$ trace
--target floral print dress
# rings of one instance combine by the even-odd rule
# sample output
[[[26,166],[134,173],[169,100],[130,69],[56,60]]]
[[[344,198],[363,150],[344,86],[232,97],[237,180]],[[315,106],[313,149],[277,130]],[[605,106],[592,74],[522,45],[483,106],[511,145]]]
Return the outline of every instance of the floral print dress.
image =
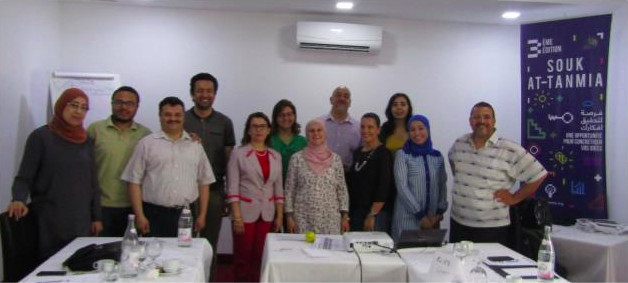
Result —
[[[333,153],[333,158],[332,165],[319,175],[310,170],[303,155],[303,151],[295,153],[291,158],[288,169],[285,185],[285,213],[294,213],[294,218],[298,228],[298,233],[304,233],[311,230],[319,234],[341,234],[341,211],[348,211],[348,193],[344,175],[343,165],[340,158],[337,154]]]

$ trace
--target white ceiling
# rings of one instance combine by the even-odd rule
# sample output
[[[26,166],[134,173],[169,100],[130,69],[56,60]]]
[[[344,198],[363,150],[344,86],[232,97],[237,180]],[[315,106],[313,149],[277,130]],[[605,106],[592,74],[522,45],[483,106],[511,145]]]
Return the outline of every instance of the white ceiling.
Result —
[[[335,9],[336,0],[66,0],[64,1],[103,2],[119,5],[127,5],[169,7],[234,11],[288,13],[339,14],[348,14],[362,16],[372,16],[420,20],[432,20],[500,24],[518,24],[598,14],[611,12],[620,5],[625,5],[628,0],[348,0],[355,3],[354,9],[349,12],[342,12]],[[501,19],[501,13],[507,10],[516,10],[522,13],[521,17],[514,21],[508,21]]]

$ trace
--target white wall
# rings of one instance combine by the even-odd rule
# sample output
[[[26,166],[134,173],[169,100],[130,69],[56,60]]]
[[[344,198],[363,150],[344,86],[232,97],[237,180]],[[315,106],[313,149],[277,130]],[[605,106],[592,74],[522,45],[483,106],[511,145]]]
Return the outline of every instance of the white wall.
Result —
[[[47,1],[21,0],[19,1],[2,1],[0,7],[0,63],[0,96],[2,100],[0,107],[0,127],[2,131],[0,138],[0,155],[2,159],[0,166],[0,207],[4,208],[10,198],[10,192],[8,188],[12,182],[14,175],[14,170],[19,164],[23,149],[23,144],[26,138],[35,127],[45,123],[46,117],[48,86],[48,79],[52,70],[58,67],[59,42],[58,23],[58,6],[56,1]]]
[[[481,25],[350,17],[222,12],[182,9],[145,8],[86,4],[62,3],[61,27],[64,45],[61,49],[62,69],[67,71],[120,73],[123,83],[136,87],[142,95],[142,104],[136,120],[158,129],[157,104],[166,95],[178,95],[191,106],[188,93],[190,76],[202,70],[218,76],[220,86],[216,108],[233,118],[239,140],[246,116],[255,111],[271,112],[274,103],[283,97],[295,102],[302,123],[329,111],[329,95],[338,84],[346,84],[352,91],[353,105],[350,112],[355,116],[371,111],[384,115],[384,108],[391,94],[401,91],[410,94],[416,113],[422,113],[431,118],[433,139],[437,148],[446,153],[454,138],[470,130],[467,121],[469,108],[478,100],[487,100],[494,104],[498,113],[498,125],[502,135],[519,141],[519,87],[519,28],[515,26]],[[379,55],[298,50],[295,41],[295,23],[300,20],[342,21],[384,26],[384,45]]]
[[[436,147],[446,153],[455,137],[469,131],[467,120],[469,108],[478,100],[485,100],[496,106],[499,134],[516,141],[520,140],[520,102],[519,27],[511,26],[418,21],[336,15],[284,14],[224,12],[201,10],[118,6],[107,3],[68,3],[21,1],[13,1],[9,8],[30,7],[36,21],[46,21],[47,25],[36,24],[23,18],[12,17],[16,12],[0,6],[0,35],[12,34],[11,29],[29,27],[35,31],[43,30],[41,36],[16,33],[17,40],[0,37],[2,106],[2,130],[0,154],[5,161],[0,174],[1,202],[6,202],[25,136],[36,126],[45,122],[44,104],[30,105],[23,112],[14,106],[22,100],[44,102],[49,70],[119,73],[123,82],[138,89],[143,99],[136,119],[153,129],[158,129],[157,104],[164,96],[177,95],[190,107],[188,79],[197,72],[210,72],[218,77],[220,84],[219,95],[215,107],[233,119],[239,140],[246,115],[257,110],[270,114],[275,102],[284,97],[296,103],[301,123],[329,111],[329,94],[339,84],[348,85],[353,94],[353,105],[350,111],[355,117],[372,110],[383,117],[385,104],[391,94],[401,91],[410,94],[416,112],[431,117],[433,141]],[[625,187],[628,174],[625,143],[627,94],[626,89],[626,7],[614,17],[609,86],[609,121],[608,158],[609,198],[610,218],[628,222],[625,204],[628,198]],[[306,20],[347,22],[380,25],[384,27],[384,44],[379,55],[298,50],[295,41],[295,22]],[[11,121],[24,116],[30,117],[30,125],[19,128]],[[20,70],[8,69],[4,62],[14,62]],[[18,63],[16,53],[28,58]],[[46,12],[38,16],[37,10],[46,8]]]
[[[63,3],[61,21],[63,47],[61,52],[62,68],[67,71],[108,72],[120,73],[124,83],[137,87],[142,95],[142,104],[137,119],[154,128],[158,128],[157,103],[166,95],[178,95],[190,105],[188,79],[198,71],[208,71],[218,76],[220,87],[216,108],[230,116],[234,121],[239,139],[246,114],[259,110],[269,113],[278,99],[286,97],[296,102],[301,122],[329,111],[329,94],[337,84],[347,84],[353,93],[353,106],[350,112],[357,116],[367,111],[375,111],[383,115],[384,105],[392,93],[403,90],[411,95],[416,109],[433,118],[435,143],[445,151],[455,136],[467,131],[466,118],[468,107],[481,98],[493,102],[500,112],[518,111],[519,75],[518,26],[471,25],[362,18],[220,12],[177,9],[145,8],[87,4]],[[384,47],[379,55],[308,51],[295,48],[294,25],[299,20],[336,20],[383,25],[385,32]],[[519,125],[518,115],[505,115],[499,120],[502,125]],[[504,127],[507,136],[519,139],[518,129]],[[513,95],[517,103],[510,103]]]
[[[613,13],[611,32],[611,41],[609,59],[608,97],[607,106],[607,128],[606,147],[607,195],[609,218],[624,223],[628,223],[628,210],[626,205],[628,201],[628,93],[628,1]]]
[[[4,210],[11,198],[10,187],[22,155],[24,142],[29,133],[37,126],[43,124],[46,120],[47,95],[48,79],[52,70],[58,67],[59,42],[58,23],[58,6],[57,1],[39,1],[25,0],[13,1],[1,0],[0,5],[0,99],[0,129],[2,133],[0,137],[0,167],[0,211]],[[3,274],[1,261],[0,257],[0,274]]]

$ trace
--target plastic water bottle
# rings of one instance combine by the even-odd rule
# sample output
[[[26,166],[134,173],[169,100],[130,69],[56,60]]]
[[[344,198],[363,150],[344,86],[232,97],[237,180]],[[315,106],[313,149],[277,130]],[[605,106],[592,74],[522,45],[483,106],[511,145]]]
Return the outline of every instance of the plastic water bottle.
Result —
[[[538,256],[537,266],[538,272],[538,279],[543,280],[553,280],[554,276],[555,260],[555,253],[553,245],[551,239],[551,226],[545,226],[545,233],[539,249]]]
[[[192,238],[193,218],[187,201],[180,215],[178,223],[178,246],[183,247],[190,247],[192,243]]]
[[[140,262],[139,259],[140,254],[138,241],[139,242],[138,236],[134,221],[135,219],[135,215],[131,214],[128,217],[128,222],[127,226],[121,245],[120,272],[120,276],[123,277],[128,278],[137,276]]]

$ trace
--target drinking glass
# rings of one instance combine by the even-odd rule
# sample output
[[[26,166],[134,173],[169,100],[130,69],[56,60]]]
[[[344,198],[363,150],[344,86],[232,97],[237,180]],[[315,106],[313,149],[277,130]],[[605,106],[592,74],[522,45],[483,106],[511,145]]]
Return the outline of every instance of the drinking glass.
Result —
[[[469,281],[476,283],[486,283],[488,279],[487,273],[485,269],[481,265],[483,261],[479,250],[471,250],[467,256],[470,260],[470,266],[473,266],[469,272]]]
[[[103,279],[107,282],[112,282],[117,281],[119,276],[118,272],[119,270],[119,265],[117,264],[115,264],[109,268],[104,270],[104,277]]]
[[[148,242],[148,243],[146,248],[148,257],[152,258],[151,259],[151,263],[156,266],[156,260],[161,254],[163,249],[163,245],[160,240],[159,240],[155,238]]]
[[[468,250],[466,244],[461,242],[457,242],[459,243],[454,243],[454,248],[453,253],[454,257],[458,258],[461,263],[462,263],[464,259],[467,255]]]
[[[138,257],[140,270],[144,268],[144,262],[147,257],[147,252],[146,248],[147,246],[147,242],[145,241],[138,241],[137,249],[138,251]]]

